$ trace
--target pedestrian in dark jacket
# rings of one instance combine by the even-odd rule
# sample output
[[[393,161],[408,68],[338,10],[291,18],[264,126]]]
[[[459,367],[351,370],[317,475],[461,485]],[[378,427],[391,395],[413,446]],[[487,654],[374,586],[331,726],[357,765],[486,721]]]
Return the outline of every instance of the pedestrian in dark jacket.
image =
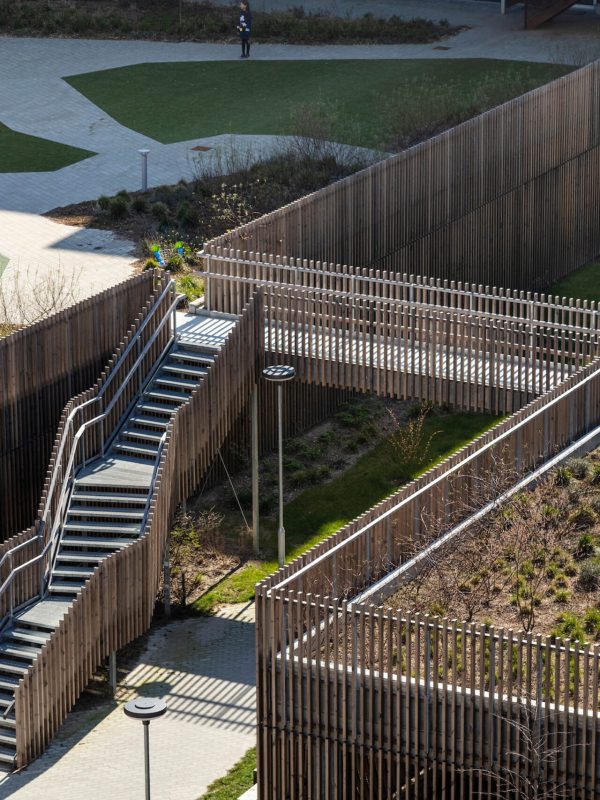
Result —
[[[237,28],[240,36],[242,51],[241,58],[249,58],[250,52],[250,45],[251,25],[252,17],[249,2],[243,0],[240,4],[240,14]]]

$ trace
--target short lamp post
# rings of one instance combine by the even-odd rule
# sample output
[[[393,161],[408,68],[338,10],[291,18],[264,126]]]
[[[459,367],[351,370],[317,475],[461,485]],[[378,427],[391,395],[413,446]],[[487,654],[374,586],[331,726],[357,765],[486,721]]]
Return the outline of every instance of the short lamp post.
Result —
[[[279,474],[279,516],[278,539],[278,562],[280,567],[283,567],[285,562],[285,532],[283,518],[283,453],[282,444],[283,436],[282,405],[283,383],[292,380],[295,376],[295,368],[291,366],[281,365],[274,365],[264,369],[262,374],[265,379],[277,384],[278,394],[278,452]]]
[[[125,714],[128,716],[142,721],[144,728],[145,782],[145,800],[150,800],[150,771],[149,748],[149,727],[150,721],[163,715],[167,709],[166,703],[160,699],[139,697],[127,703],[124,708]]]

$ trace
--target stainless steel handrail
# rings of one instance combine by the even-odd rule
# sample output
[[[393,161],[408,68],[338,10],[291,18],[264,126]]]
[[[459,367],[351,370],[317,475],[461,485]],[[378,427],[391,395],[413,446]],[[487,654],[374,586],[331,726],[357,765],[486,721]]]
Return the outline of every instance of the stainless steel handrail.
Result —
[[[66,500],[76,469],[75,460],[80,439],[89,428],[104,421],[129,384],[140,364],[164,327],[173,317],[176,308],[183,296],[177,294],[169,306],[158,326],[144,346],[107,407],[99,414],[81,425],[75,433],[71,445],[71,451],[66,468],[61,476],[61,491],[54,519],[47,540],[40,553],[17,567],[12,568],[12,559],[15,553],[35,541],[41,546],[48,523],[51,502],[61,469],[60,463],[63,455],[68,431],[72,428],[76,414],[92,403],[101,400],[109,384],[113,380],[119,366],[139,341],[141,334],[158,309],[160,303],[169,292],[173,292],[175,282],[170,280],[161,294],[156,300],[152,309],[115,363],[113,369],[97,395],[74,409],[68,416],[52,475],[50,486],[36,536],[6,551],[0,559],[0,567],[8,558],[10,566],[10,574],[0,586],[0,600],[10,588],[9,611],[0,624],[0,631],[14,615],[14,580],[18,574],[42,560],[51,552],[46,568],[41,572],[39,592],[27,602],[43,597],[46,583],[51,566],[53,545],[57,542],[57,532],[60,527],[59,522],[63,514]],[[176,338],[175,323],[173,318],[173,331],[161,353],[159,359],[163,357]],[[166,431],[160,442],[157,460],[153,474],[154,481],[166,437]],[[151,492],[146,507],[142,525],[146,525],[150,504]],[[142,382],[140,386],[140,391],[146,383]]]

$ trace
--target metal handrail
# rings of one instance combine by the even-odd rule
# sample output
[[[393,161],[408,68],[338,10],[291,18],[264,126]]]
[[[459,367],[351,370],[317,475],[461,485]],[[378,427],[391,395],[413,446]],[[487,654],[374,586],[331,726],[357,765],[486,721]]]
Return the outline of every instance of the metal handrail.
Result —
[[[65,502],[75,471],[75,460],[80,439],[89,428],[104,421],[129,384],[137,369],[183,297],[182,295],[176,295],[153,334],[140,352],[134,364],[125,377],[111,401],[102,412],[80,426],[73,437],[69,459],[61,478],[62,486],[55,517],[46,542],[40,553],[17,567],[13,568],[11,563],[10,574],[0,586],[0,599],[10,588],[9,605],[9,612],[0,624],[0,630],[12,619],[14,612],[14,581],[17,575],[45,558],[56,542],[56,535],[64,510]],[[15,553],[35,541],[40,545],[43,540],[52,499],[61,469],[60,464],[65,448],[68,429],[72,428],[76,414],[86,406],[101,400],[109,384],[113,380],[119,366],[139,341],[142,333],[164,298],[174,287],[174,281],[170,280],[161,294],[156,300],[152,309],[115,363],[107,380],[96,395],[75,408],[68,416],[55,464],[38,531],[35,537],[19,544],[4,553],[0,559],[0,568],[7,559],[11,562]],[[48,565],[40,577],[40,586],[38,594],[31,598],[28,603],[43,595],[52,557],[50,557]],[[173,331],[159,358],[163,356],[176,338],[174,324]],[[157,462],[153,476],[153,481],[166,437],[166,431],[160,441]],[[146,525],[150,504],[149,495],[142,524]]]

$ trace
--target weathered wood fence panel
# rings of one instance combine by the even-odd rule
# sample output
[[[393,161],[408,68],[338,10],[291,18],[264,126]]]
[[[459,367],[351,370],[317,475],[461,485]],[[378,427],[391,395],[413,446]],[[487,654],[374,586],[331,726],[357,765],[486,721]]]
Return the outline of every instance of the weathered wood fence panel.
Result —
[[[42,753],[66,715],[104,658],[144,632],[150,625],[161,575],[168,533],[176,505],[196,489],[237,416],[247,402],[255,383],[262,336],[262,306],[259,298],[250,303],[242,319],[229,336],[208,376],[171,421],[162,453],[152,497],[149,518],[143,535],[133,544],[107,557],[85,585],[28,672],[20,682],[15,694],[15,713],[17,721],[17,766],[23,766]],[[127,363],[121,360],[115,369],[128,369]]]
[[[600,234],[596,211],[600,188],[600,62],[596,62],[506,103],[429,140],[210,241],[204,249],[210,254],[217,246],[290,257],[367,266],[402,273],[411,273],[499,286],[543,289],[600,253]]]
[[[151,271],[139,275],[36,324],[0,339],[0,495],[0,539],[5,539],[26,526],[34,515],[39,500],[45,472],[63,408],[70,399],[93,384],[153,290],[154,276]]]
[[[421,617],[403,621],[397,612],[348,601],[409,558],[489,499],[485,489],[494,475],[494,493],[509,487],[519,476],[600,423],[600,364],[598,360],[539,398],[435,468],[355,520],[257,586],[257,687],[259,734],[259,780],[261,800],[278,796],[336,798],[418,797],[475,798],[484,790],[490,797],[516,798],[513,780],[539,779],[539,753],[546,760],[540,797],[554,797],[555,785],[565,783],[574,796],[591,800],[600,792],[599,649],[473,625]]]

